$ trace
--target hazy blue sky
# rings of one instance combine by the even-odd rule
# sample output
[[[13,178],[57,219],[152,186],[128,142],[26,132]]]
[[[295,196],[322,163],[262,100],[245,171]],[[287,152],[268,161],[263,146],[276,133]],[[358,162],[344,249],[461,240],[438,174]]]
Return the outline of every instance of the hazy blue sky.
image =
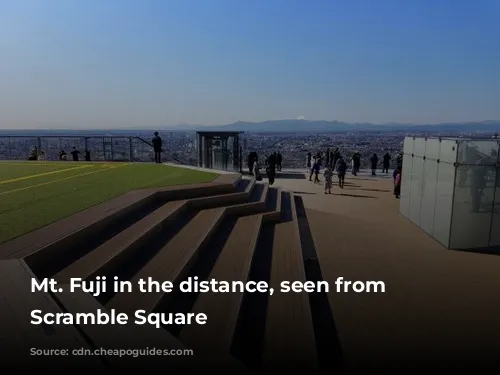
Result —
[[[87,127],[122,127],[185,124],[225,124],[240,120],[251,121],[291,118],[381,122],[434,122],[500,119],[500,0],[120,0],[0,0],[0,128]]]

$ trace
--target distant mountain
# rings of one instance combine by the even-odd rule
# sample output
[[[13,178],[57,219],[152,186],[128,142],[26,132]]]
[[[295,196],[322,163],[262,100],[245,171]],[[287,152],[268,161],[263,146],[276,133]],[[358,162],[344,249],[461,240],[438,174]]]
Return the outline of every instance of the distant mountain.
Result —
[[[181,130],[188,131],[201,130],[224,131],[263,132],[313,132],[317,133],[332,132],[363,131],[385,131],[434,132],[500,132],[500,121],[488,120],[490,121],[453,123],[427,124],[412,124],[390,123],[384,124],[362,123],[349,123],[337,121],[313,120],[301,120],[291,119],[289,120],[273,120],[261,122],[249,122],[239,121],[232,124],[220,126],[179,126],[166,128],[172,130]]]
[[[382,124],[364,123],[350,123],[335,121],[290,119],[286,120],[272,120],[261,122],[249,122],[239,121],[232,124],[218,126],[196,125],[154,126],[119,129],[89,129],[85,130],[81,129],[57,129],[7,130],[0,130],[0,135],[60,135],[96,135],[133,136],[149,134],[155,130],[162,131],[182,131],[186,132],[203,131],[229,131],[256,132],[289,132],[296,133],[311,132],[316,133],[339,132],[354,132],[359,131],[372,132],[397,131],[411,133],[415,132],[444,133],[491,133],[500,132],[500,120],[492,120],[476,122],[445,123],[435,124],[413,124],[391,123]]]

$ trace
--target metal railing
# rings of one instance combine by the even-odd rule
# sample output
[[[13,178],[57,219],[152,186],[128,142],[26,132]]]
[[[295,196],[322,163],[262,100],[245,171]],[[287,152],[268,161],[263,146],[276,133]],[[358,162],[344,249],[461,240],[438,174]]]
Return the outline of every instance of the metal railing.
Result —
[[[85,149],[89,151],[91,161],[117,161],[150,162],[154,162],[154,153],[152,144],[141,137],[135,136],[56,136],[48,135],[46,136],[0,136],[0,160],[27,160],[35,148],[38,150],[39,159],[48,160],[60,160],[60,152],[64,150],[70,160],[70,152],[75,148],[80,152],[82,160]],[[188,162],[182,161],[171,151],[164,149],[162,153],[163,162],[172,162],[180,164],[191,164]]]

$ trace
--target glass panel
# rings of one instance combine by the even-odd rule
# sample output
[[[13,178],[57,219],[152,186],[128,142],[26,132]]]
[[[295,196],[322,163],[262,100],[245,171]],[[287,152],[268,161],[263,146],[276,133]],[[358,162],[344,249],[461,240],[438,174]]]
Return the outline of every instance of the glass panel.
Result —
[[[453,206],[452,229],[451,234],[450,247],[458,249],[470,249],[487,247],[489,243],[495,190],[496,172],[496,168],[487,166],[478,166],[462,165],[458,167],[459,175],[466,174],[465,184],[457,179],[457,185],[455,191]]]
[[[421,157],[425,156],[426,143],[426,139],[424,138],[416,138],[414,142],[414,149],[413,154],[416,156]]]
[[[438,171],[438,164],[437,160],[427,159],[424,161],[423,178],[422,203],[421,207],[420,222],[421,228],[429,234],[433,235],[434,218],[434,214],[436,202],[436,195]]]
[[[433,138],[435,139],[428,139],[427,142],[426,146],[425,153],[426,158],[435,159],[433,160],[439,159],[440,149],[440,141],[441,140]]]
[[[498,142],[494,140],[464,140],[459,143],[458,161],[460,164],[475,165],[481,164],[482,165],[493,165],[497,162],[499,146]]]
[[[408,155],[412,155],[414,150],[414,141],[413,137],[405,137],[403,147],[404,153]]]
[[[500,168],[496,168],[496,175],[497,179],[496,184],[494,204],[492,222],[490,236],[489,246],[500,246]]]
[[[422,193],[423,166],[424,159],[422,158],[414,157],[413,162],[411,175],[410,198],[410,206],[409,217],[411,221],[420,227],[420,220]]]
[[[402,173],[402,179],[400,203],[400,212],[404,217],[409,218],[410,204],[410,196],[411,176],[411,172],[414,158],[410,155],[405,155],[403,164]]]
[[[439,156],[440,161],[453,164],[457,161],[457,155],[458,149],[457,151],[458,146],[456,141],[455,140],[451,140],[443,139],[442,141],[441,139],[440,152],[440,158]]]
[[[450,229],[453,204],[453,196],[455,180],[455,173],[456,173],[454,165],[440,162],[438,165],[437,184],[436,193],[436,201],[434,217],[433,237],[442,244],[447,247],[449,246]]]

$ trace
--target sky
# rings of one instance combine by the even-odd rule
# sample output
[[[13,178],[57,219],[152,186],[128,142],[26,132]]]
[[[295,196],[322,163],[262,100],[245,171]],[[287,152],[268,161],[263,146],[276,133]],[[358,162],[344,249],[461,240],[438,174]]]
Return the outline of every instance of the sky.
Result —
[[[500,0],[135,0],[0,0],[0,129],[75,128],[128,128],[186,124],[203,125],[222,125],[240,121],[259,121],[296,118],[381,123],[389,122],[428,123],[463,121],[500,120]]]

